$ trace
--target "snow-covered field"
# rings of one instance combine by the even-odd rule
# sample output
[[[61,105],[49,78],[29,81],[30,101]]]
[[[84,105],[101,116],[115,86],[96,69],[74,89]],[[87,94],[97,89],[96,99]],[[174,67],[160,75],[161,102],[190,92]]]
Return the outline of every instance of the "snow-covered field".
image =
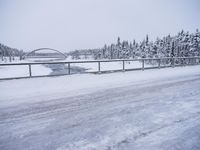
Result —
[[[54,74],[66,74],[68,73],[68,69],[67,66],[69,65],[56,64],[58,65],[31,65],[32,74],[33,76],[37,76]],[[21,77],[25,77],[29,76],[29,69],[27,65],[22,65],[20,66],[0,66],[0,78],[4,78]],[[92,63],[75,63],[71,64],[71,73],[75,73],[92,72],[97,72],[98,70],[98,63],[96,62]],[[109,71],[122,70],[123,66],[123,63],[121,62],[101,62],[101,71]],[[135,69],[140,68],[142,67],[142,63],[138,61],[126,61],[125,64],[125,69]],[[17,60],[13,63],[21,63],[34,62],[39,60],[37,59],[32,59],[28,60],[18,61]],[[67,60],[64,61],[72,61],[76,62],[77,61],[67,59]],[[145,67],[152,67],[152,66],[145,64]],[[51,69],[54,68],[53,70]]]
[[[121,62],[101,62],[101,71],[107,71],[122,70],[123,66],[123,63]],[[98,63],[76,63],[71,65],[72,67],[75,66],[81,67],[87,69],[86,72],[94,72],[98,71]],[[138,61],[126,61],[125,64],[125,69],[133,69],[142,68],[142,63]],[[149,65],[145,64],[145,67],[152,67]]]
[[[5,150],[101,150],[200,150],[200,66],[192,66],[186,67],[149,70],[96,75],[92,74],[87,74],[57,77],[40,78],[0,81],[0,149]]]
[[[17,66],[0,66],[0,78],[4,78],[21,77],[25,77],[29,76],[29,69],[28,65],[19,65]],[[50,68],[46,67],[43,65],[32,65],[31,67],[32,71],[32,74],[33,76],[46,75],[50,74],[52,71]],[[1,63],[22,63],[33,62],[31,61],[25,60],[19,61],[17,58],[15,61],[9,62],[0,62]]]
[[[19,77],[25,77],[29,76],[29,69],[27,65],[22,65],[18,66],[1,66],[0,69],[0,78],[4,78]],[[33,76],[46,75],[50,74],[52,72],[51,69],[46,67],[42,65],[32,65],[32,70]]]

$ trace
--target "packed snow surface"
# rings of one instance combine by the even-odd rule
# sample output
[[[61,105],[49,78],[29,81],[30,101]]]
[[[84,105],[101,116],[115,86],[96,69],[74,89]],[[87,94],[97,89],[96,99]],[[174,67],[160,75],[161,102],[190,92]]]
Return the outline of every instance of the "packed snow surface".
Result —
[[[0,81],[0,149],[3,150],[99,150],[200,150],[200,66],[193,66],[191,67],[185,67],[149,70],[95,75],[91,74],[85,74],[57,77],[22,79],[18,80]]]

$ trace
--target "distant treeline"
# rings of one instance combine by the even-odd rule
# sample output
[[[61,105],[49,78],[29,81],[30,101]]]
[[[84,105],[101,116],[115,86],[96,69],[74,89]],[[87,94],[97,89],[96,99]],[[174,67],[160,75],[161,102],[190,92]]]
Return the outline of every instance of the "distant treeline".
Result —
[[[0,56],[2,61],[3,61],[8,58],[9,58],[10,61],[14,59],[15,59],[16,55],[18,57],[22,57],[23,53],[24,54],[23,50],[17,50],[19,49],[9,47],[0,43]]]
[[[165,36],[161,38],[158,38],[154,41],[150,40],[148,35],[147,34],[143,41],[137,42],[136,40],[130,41],[132,42],[126,41],[121,41],[120,37],[118,37],[117,42],[109,45],[105,45],[104,47],[96,49],[75,50],[65,54],[72,57],[72,59],[121,59],[144,58],[151,58],[174,57],[185,57],[200,56],[200,33],[198,29],[195,29],[197,30],[193,33],[186,32],[183,30],[176,35],[173,36],[169,35]],[[14,59],[14,56],[18,56],[21,57],[25,54],[23,50],[19,50],[15,48],[11,48],[0,43],[0,56],[2,60],[5,58],[9,58],[10,60]]]
[[[149,58],[170,57],[185,57],[196,56],[200,56],[200,33],[198,29],[194,33],[190,33],[183,30],[176,35],[174,36],[169,35],[161,38],[157,38],[154,42],[150,40],[148,35],[147,34],[143,41],[137,42],[134,40],[131,42],[125,41],[121,41],[120,37],[118,37],[117,42],[110,45],[106,45],[102,48],[96,49],[83,50],[79,50],[73,51],[69,53],[74,59],[79,59],[81,56],[87,58],[87,56],[92,56],[93,59],[121,59],[142,58]]]

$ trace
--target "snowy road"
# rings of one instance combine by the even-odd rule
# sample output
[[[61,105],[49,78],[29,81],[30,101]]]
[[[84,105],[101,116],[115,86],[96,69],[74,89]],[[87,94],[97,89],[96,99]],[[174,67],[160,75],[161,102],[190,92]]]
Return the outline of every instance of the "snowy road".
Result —
[[[74,90],[75,94],[69,94],[73,91],[66,90],[67,94],[63,94],[63,97],[46,99],[46,96],[40,97],[41,93],[36,94],[30,98],[24,90],[25,94],[20,96],[16,94],[16,103],[8,102],[15,100],[15,95],[11,98],[6,98],[6,93],[2,94],[4,99],[0,105],[0,150],[96,150],[110,150],[114,149],[125,150],[200,150],[200,71],[197,71],[200,67],[194,67],[193,71],[188,67],[176,69],[181,72],[177,75],[170,75],[171,69],[161,70],[154,71],[152,76],[155,76],[161,72],[166,76],[162,78],[153,78],[150,80],[141,79],[136,82],[133,78],[134,73],[128,73],[123,76],[132,76],[127,79],[127,84],[113,84],[110,80],[110,84],[104,86],[97,83],[96,90],[91,90],[96,86],[94,84],[88,92],[77,92],[81,89]],[[0,88],[4,93],[3,86],[6,87],[6,84],[15,84],[25,82],[19,87],[27,87],[30,80],[36,81],[41,79],[25,79],[0,82]],[[102,78],[107,75],[112,81],[112,75],[114,80],[124,73],[118,73],[120,74],[96,75],[90,79]],[[148,71],[144,72],[140,72],[137,74],[144,74],[152,73],[153,71]],[[58,78],[47,78],[43,80],[58,80]],[[180,73],[189,71],[192,73]],[[80,77],[71,77],[75,79]],[[12,91],[12,87],[9,89]]]

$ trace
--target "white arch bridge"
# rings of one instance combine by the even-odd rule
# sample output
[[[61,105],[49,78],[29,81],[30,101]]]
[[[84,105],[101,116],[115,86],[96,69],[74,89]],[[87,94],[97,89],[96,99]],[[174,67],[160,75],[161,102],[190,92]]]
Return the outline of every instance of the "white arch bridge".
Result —
[[[36,49],[28,53],[23,56],[23,59],[36,58],[50,58],[54,59],[52,58],[59,59],[64,59],[68,57],[63,53],[58,50],[50,48],[38,48],[40,49]]]

